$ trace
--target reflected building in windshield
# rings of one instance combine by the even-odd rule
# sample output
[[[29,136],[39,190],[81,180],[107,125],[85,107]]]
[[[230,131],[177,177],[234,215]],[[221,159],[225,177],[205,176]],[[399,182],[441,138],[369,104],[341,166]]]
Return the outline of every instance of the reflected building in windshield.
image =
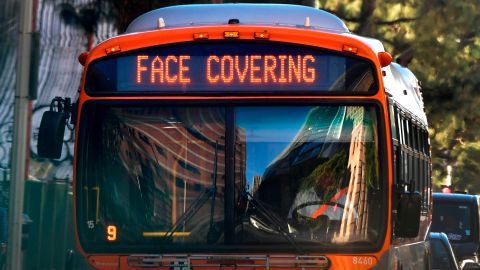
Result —
[[[346,113],[346,119],[353,120],[353,129],[351,135],[351,142],[349,152],[348,167],[350,170],[350,179],[346,196],[346,200],[345,204],[346,208],[355,209],[355,211],[344,211],[341,224],[340,231],[335,237],[335,241],[340,242],[347,242],[351,240],[350,238],[354,236],[360,239],[367,239],[368,227],[368,198],[367,181],[373,179],[365,179],[372,176],[368,174],[365,156],[368,148],[366,141],[366,136],[374,137],[373,142],[377,141],[376,129],[370,129],[364,125],[364,108],[353,107]],[[369,132],[374,134],[367,134]]]
[[[195,212],[175,234],[175,241],[181,241],[182,237],[199,237],[207,233],[198,232],[209,228],[207,216],[212,215],[212,220],[216,223],[223,223],[224,207],[225,167],[225,114],[223,109],[208,109],[196,108],[180,109],[151,108],[147,109],[113,109],[108,123],[104,128],[104,132],[117,133],[104,136],[104,138],[112,138],[112,144],[116,144],[118,149],[118,157],[128,175],[131,187],[121,191],[129,190],[130,198],[122,202],[137,210],[129,212],[143,213],[143,237],[162,237],[188,212]],[[237,147],[236,158],[244,157],[245,148]],[[137,193],[138,201],[132,199],[131,193]],[[236,135],[242,137],[242,132],[238,131]],[[215,194],[206,192],[215,190]],[[201,200],[206,200],[199,206]],[[213,207],[211,201],[215,201]]]
[[[88,149],[96,149],[88,153],[88,164],[81,196],[76,197],[84,207],[79,209],[89,239],[100,240],[105,237],[105,228],[114,223],[120,232],[116,243],[132,243],[141,239],[152,246],[159,243],[186,244],[208,244],[223,243],[227,228],[235,235],[233,241],[244,244],[263,243],[284,243],[288,240],[277,228],[295,236],[295,240],[331,243],[374,242],[379,236],[382,201],[380,190],[376,108],[372,107],[350,106],[248,107],[237,107],[230,114],[236,118],[226,118],[226,107],[106,107],[89,110],[86,119],[92,123],[86,142]],[[226,148],[228,127],[234,159],[234,177],[226,177]],[[225,192],[226,181],[232,181],[234,189],[228,196]],[[251,198],[261,203],[266,211],[260,211]],[[275,215],[272,220],[265,212]],[[251,197],[245,196],[245,191],[251,193]],[[225,219],[226,211],[231,217]]]
[[[326,234],[326,241],[339,242],[365,241],[372,237],[368,235],[369,221],[373,215],[369,215],[370,208],[369,193],[379,188],[378,179],[378,138],[376,128],[376,119],[373,111],[362,107],[315,107],[308,114],[302,127],[285,150],[272,161],[263,174],[262,181],[255,196],[270,206],[272,210],[288,221],[292,232],[306,230],[311,236],[306,238],[320,239]]]

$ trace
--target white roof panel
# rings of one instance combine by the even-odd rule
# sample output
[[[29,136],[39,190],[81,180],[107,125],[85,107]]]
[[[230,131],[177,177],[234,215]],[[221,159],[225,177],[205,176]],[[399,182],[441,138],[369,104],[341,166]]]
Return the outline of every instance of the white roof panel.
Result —
[[[311,28],[334,32],[345,33],[349,33],[348,29],[343,22],[336,16],[325,11],[309,7],[296,5],[275,4],[198,4],[196,5],[188,5],[174,6],[158,9],[145,13],[134,20],[127,28],[126,33],[130,33],[148,31],[158,29],[158,21],[161,17],[165,23],[166,28],[194,25],[226,25],[230,19],[238,19],[241,24],[272,25],[303,27],[308,16]]]

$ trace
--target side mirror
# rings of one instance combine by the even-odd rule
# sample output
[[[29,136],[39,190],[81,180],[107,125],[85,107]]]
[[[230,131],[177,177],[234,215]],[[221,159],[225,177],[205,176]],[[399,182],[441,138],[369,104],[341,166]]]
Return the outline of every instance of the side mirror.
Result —
[[[407,192],[401,194],[398,204],[396,218],[395,223],[395,233],[398,237],[402,237],[411,238],[416,237],[418,234],[420,222],[421,200],[421,195],[417,192]]]
[[[65,131],[66,123],[68,117],[67,113],[51,111],[45,111],[42,117],[38,135],[38,154],[42,157],[54,159],[60,158],[63,144],[63,140]]]

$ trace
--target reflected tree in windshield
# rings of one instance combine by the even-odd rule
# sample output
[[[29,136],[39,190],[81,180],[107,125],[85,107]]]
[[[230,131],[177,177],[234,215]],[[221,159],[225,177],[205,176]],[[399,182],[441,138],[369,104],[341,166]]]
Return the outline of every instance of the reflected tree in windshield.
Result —
[[[267,108],[237,109],[238,125],[245,130],[247,150],[246,167],[247,182],[254,197],[282,221],[284,228],[298,240],[345,243],[359,241],[374,241],[378,235],[380,215],[379,204],[380,197],[377,124],[375,112],[372,108],[339,106],[322,107],[282,108],[283,112],[274,110],[269,113]],[[258,230],[275,234],[268,227],[268,220],[261,213],[257,215],[250,209],[254,216],[252,226],[245,239],[248,243],[248,234],[258,237]],[[268,235],[263,237],[272,241],[286,240],[282,237]],[[242,111],[247,116],[251,114],[251,110],[255,111],[256,118],[242,117]],[[263,174],[259,175],[261,164],[264,166]],[[272,133],[273,128],[278,131]],[[267,165],[265,159],[270,161]]]

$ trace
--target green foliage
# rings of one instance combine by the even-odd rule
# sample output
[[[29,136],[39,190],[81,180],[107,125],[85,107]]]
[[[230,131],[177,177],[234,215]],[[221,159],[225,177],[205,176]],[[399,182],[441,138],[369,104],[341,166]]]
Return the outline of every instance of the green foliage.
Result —
[[[453,183],[458,190],[467,190],[474,193],[480,193],[480,153],[480,148],[478,142],[480,138],[480,72],[480,64],[479,60],[480,48],[480,28],[478,24],[480,20],[480,8],[477,1],[467,0],[465,1],[446,1],[438,3],[430,8],[415,24],[416,37],[411,43],[417,53],[411,67],[423,84],[424,98],[427,112],[430,122],[430,132],[432,140],[433,167],[435,172],[434,179],[438,187],[443,181],[446,174],[445,169],[447,165],[453,166]]]
[[[323,201],[327,202],[337,193],[340,186],[339,180],[345,177],[349,176],[349,170],[347,170],[347,154],[345,150],[341,150],[324,162],[319,164],[311,173],[302,180],[302,184],[299,191],[309,190],[307,189],[313,188],[316,192],[318,196],[321,196]]]
[[[381,2],[373,0],[333,1],[321,1],[321,7],[335,13],[346,21],[350,29],[357,34],[370,36],[380,39],[395,58],[408,49],[413,49],[414,57],[409,66],[422,83],[425,106],[430,125],[430,132],[433,161],[433,176],[436,188],[445,181],[447,164],[453,167],[453,182],[456,188],[474,193],[480,193],[480,94],[480,10],[479,0],[447,1],[438,1],[389,0]],[[366,12],[365,9],[373,9],[373,12]],[[366,24],[374,24],[369,27],[361,26]],[[370,32],[364,30],[370,28]]]

